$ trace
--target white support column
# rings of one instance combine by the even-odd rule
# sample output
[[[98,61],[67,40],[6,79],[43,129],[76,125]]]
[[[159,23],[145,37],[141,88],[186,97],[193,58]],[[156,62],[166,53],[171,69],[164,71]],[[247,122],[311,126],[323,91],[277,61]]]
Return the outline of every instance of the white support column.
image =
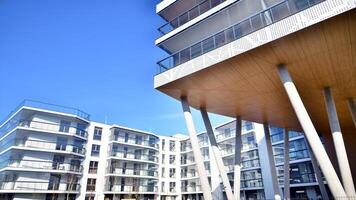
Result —
[[[332,92],[330,87],[325,87],[324,90],[324,94],[327,111],[329,122],[330,127],[332,134],[334,144],[341,175],[344,188],[347,195],[351,197],[355,197],[356,195],[354,184],[350,167],[344,142],[339,122],[336,108],[334,100],[332,96]]]
[[[289,200],[290,198],[290,173],[289,168],[290,170],[290,163],[289,165],[290,160],[289,155],[289,131],[290,130],[286,129],[284,131],[284,198],[285,200]]]
[[[342,198],[346,197],[346,194],[327,154],[317,133],[313,124],[310,118],[295,86],[289,74],[289,73],[284,65],[279,65],[278,69],[279,75],[283,84],[290,101],[300,123],[304,131],[306,137],[316,158],[327,181],[332,194],[333,194],[334,198]]]
[[[353,122],[356,128],[356,107],[355,102],[353,98],[348,98],[348,103],[350,111],[352,116]]]
[[[226,171],[226,167],[224,165],[222,158],[221,153],[217,144],[213,129],[211,125],[207,111],[203,108],[201,108],[201,113],[207,132],[207,134],[209,138],[211,147],[213,152],[212,152],[216,162],[224,187],[226,195],[228,200],[234,200],[234,196],[232,190]]]
[[[269,158],[269,164],[271,172],[272,184],[274,192],[274,199],[276,200],[280,200],[281,198],[279,187],[277,174],[276,169],[273,152],[270,136],[270,132],[269,125],[266,123],[263,124],[264,128],[265,137],[267,149],[267,154]]]
[[[318,165],[317,160],[316,160],[314,155],[310,148],[308,141],[305,141],[307,148],[309,152],[311,161],[314,171],[316,178],[318,182],[319,187],[322,197],[323,200],[329,200],[329,197],[326,190],[325,185],[323,181],[322,175]]]
[[[181,100],[183,110],[187,128],[189,133],[190,140],[194,156],[201,185],[204,198],[204,200],[212,200],[211,188],[210,187],[209,182],[205,168],[204,163],[202,156],[202,155],[198,141],[197,134],[196,136],[196,131],[193,120],[189,105],[186,97],[182,97]]]
[[[241,158],[242,138],[242,121],[240,117],[236,117],[236,123],[235,142],[235,152],[234,171],[234,192],[235,198],[236,200],[240,200],[241,182]]]

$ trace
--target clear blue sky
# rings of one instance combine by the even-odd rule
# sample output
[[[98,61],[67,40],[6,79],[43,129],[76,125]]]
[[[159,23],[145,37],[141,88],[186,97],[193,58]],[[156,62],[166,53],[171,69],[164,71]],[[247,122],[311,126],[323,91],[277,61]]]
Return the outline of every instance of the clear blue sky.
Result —
[[[165,135],[171,135],[177,133],[187,133],[179,102],[153,89],[153,77],[157,71],[155,62],[167,55],[153,44],[158,35],[156,28],[163,24],[163,20],[155,13],[155,6],[159,0],[131,0],[127,1],[115,0],[0,0],[0,119],[4,118],[12,109],[24,99],[33,99],[68,106],[77,107],[91,114],[91,119],[102,123],[107,115],[108,122],[139,129],[151,131]],[[204,130],[199,112],[194,112],[194,118],[197,124],[198,131]],[[221,123],[229,119],[213,115],[212,119],[213,125]]]

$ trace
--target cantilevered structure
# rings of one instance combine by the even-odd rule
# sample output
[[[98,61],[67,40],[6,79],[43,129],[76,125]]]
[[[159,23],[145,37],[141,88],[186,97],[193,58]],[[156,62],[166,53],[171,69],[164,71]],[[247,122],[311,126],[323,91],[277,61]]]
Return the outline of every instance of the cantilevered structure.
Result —
[[[166,51],[170,56],[158,62],[159,72],[154,78],[154,85],[156,89],[182,102],[186,120],[193,145],[195,138],[194,124],[188,106],[201,110],[205,121],[209,121],[205,112],[209,112],[251,121],[283,127],[287,130],[303,131],[329,186],[332,195],[336,198],[356,195],[353,179],[356,172],[356,157],[350,154],[356,150],[354,146],[356,130],[355,126],[356,68],[356,0],[214,0],[200,1],[178,0],[163,0],[157,7],[157,13],[168,22],[158,30],[163,34],[156,40],[156,45]],[[204,192],[205,199],[211,199],[209,192]],[[240,163],[236,162],[235,175]],[[277,191],[274,198],[281,198]],[[202,181],[206,177],[201,173]],[[324,141],[327,150],[322,146]],[[210,185],[205,185],[207,191]],[[206,123],[208,131],[210,125]],[[322,136],[322,142],[318,136]],[[235,161],[240,160],[236,156]]]

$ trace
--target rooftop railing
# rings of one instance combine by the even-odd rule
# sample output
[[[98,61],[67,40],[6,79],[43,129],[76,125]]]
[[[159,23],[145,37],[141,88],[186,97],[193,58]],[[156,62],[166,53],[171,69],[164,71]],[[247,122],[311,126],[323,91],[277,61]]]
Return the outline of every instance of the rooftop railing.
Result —
[[[6,160],[0,164],[0,168],[8,167],[12,168],[23,169],[29,169],[50,170],[55,170],[67,172],[78,172],[76,173],[82,172],[83,169],[81,165],[76,165],[71,163],[63,162],[44,161],[38,160]]]
[[[205,0],[177,17],[158,28],[158,30],[161,34],[162,35],[166,34],[171,31],[181,26],[187,22],[199,16],[214,7],[227,0]]]
[[[261,29],[272,24],[292,15],[304,10],[326,0],[286,0],[264,10],[257,14],[247,18],[208,38],[195,44],[172,55],[158,62],[157,63],[159,67],[159,74],[195,58],[243,37],[251,33]],[[238,2],[247,1],[249,0],[241,0]]]
[[[16,190],[25,191],[23,190],[30,191],[73,191],[79,191],[80,189],[80,184],[76,183],[55,183],[49,182],[21,181],[0,181],[0,190],[13,190],[18,191]]]
[[[27,106],[25,107],[29,107],[41,109],[58,112],[69,114],[77,116],[86,120],[90,120],[90,115],[87,113],[79,109],[71,107],[64,106],[53,104],[43,102],[39,101],[26,99],[27,100],[22,101],[12,112],[10,112],[6,118],[0,122],[0,127],[4,125],[2,124],[7,120],[15,113],[21,108]]]

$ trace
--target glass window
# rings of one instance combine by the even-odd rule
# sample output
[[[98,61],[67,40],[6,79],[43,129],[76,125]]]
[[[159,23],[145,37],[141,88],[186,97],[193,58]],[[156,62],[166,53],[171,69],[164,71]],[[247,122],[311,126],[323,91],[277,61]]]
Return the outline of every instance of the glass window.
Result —
[[[165,176],[165,169],[166,168],[162,167],[162,175],[161,175],[163,179]]]
[[[176,189],[176,183],[174,182],[170,182],[169,186],[170,184],[170,192],[176,192],[175,187]]]
[[[86,137],[86,126],[87,125],[83,124],[78,123],[77,126],[76,130],[76,134],[83,137]]]
[[[162,151],[165,151],[165,139],[162,139]]]
[[[169,141],[169,148],[171,152],[174,152],[175,150],[175,141]]]
[[[88,178],[87,181],[87,186],[86,190],[89,191],[95,191],[96,181],[96,179],[92,178]]]
[[[71,123],[69,121],[61,120],[60,123],[59,131],[62,132],[67,132],[68,134],[69,130]]]
[[[93,139],[96,140],[101,140],[102,132],[102,128],[98,127],[96,127],[94,128],[94,132]]]
[[[171,178],[175,178],[176,170],[175,168],[170,168],[169,171],[169,177]]]
[[[161,182],[161,192],[165,192],[165,182],[163,182],[165,181]]]
[[[176,156],[174,155],[170,155],[169,158],[170,159],[169,164],[175,164]]]
[[[94,174],[98,173],[97,172],[98,166],[98,161],[90,161],[89,168],[89,173]]]
[[[100,152],[100,145],[97,145],[93,144],[91,150],[91,156],[99,156]]]
[[[162,154],[162,164],[165,164],[165,154]]]

